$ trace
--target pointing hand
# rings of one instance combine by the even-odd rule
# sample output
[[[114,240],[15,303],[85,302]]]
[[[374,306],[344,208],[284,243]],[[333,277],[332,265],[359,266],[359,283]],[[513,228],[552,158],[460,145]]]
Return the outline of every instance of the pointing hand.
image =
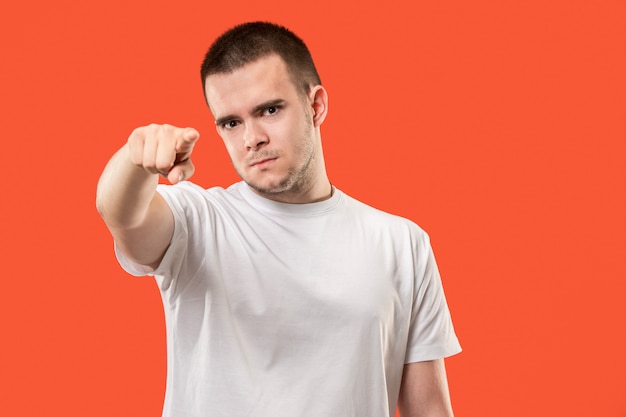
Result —
[[[159,174],[168,179],[170,183],[175,184],[192,176],[194,171],[194,167],[190,159],[193,148],[200,135],[194,128],[181,128],[165,124],[163,125],[152,124],[134,130],[128,140],[128,144],[132,163],[152,174]]]

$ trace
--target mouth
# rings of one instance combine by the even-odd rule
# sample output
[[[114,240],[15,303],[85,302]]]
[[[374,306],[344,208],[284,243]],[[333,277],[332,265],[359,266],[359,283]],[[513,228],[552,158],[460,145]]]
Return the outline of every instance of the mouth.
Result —
[[[269,165],[278,158],[276,157],[265,157],[267,158],[263,158],[250,162],[250,167],[264,168],[265,167]]]

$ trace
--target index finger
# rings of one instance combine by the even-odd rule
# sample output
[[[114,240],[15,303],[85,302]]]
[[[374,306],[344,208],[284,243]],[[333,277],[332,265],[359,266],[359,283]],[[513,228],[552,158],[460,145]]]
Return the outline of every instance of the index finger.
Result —
[[[180,140],[177,140],[176,147],[176,153],[186,152],[190,151],[193,147],[195,143],[199,138],[199,132],[193,128],[186,128],[180,137]]]

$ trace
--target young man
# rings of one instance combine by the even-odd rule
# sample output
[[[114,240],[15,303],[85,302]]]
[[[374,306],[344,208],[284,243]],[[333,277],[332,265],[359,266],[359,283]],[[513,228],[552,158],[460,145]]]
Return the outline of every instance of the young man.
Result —
[[[403,416],[452,416],[443,358],[461,351],[450,318],[435,260],[426,233],[409,220],[387,214],[358,202],[331,185],[325,169],[320,130],[328,111],[328,98],[305,44],[290,31],[274,24],[256,22],[236,26],[217,39],[206,55],[201,72],[206,100],[234,166],[243,181],[229,187],[204,189],[187,181],[193,172],[191,154],[200,134],[194,129],[155,124],[136,129],[107,165],[98,184],[97,206],[116,243],[116,253],[123,267],[133,275],[154,275],[162,294],[167,324],[168,370],[164,417],[237,416],[272,417],[282,416],[393,417],[397,404]],[[166,176],[173,185],[157,185],[159,175]]]

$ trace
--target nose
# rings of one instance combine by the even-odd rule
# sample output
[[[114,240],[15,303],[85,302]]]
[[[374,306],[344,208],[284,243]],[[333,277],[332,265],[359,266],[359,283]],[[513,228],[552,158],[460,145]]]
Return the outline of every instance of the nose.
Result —
[[[245,125],[244,137],[243,137],[246,150],[255,150],[263,146],[269,142],[269,138],[262,128],[256,123],[250,122]]]

